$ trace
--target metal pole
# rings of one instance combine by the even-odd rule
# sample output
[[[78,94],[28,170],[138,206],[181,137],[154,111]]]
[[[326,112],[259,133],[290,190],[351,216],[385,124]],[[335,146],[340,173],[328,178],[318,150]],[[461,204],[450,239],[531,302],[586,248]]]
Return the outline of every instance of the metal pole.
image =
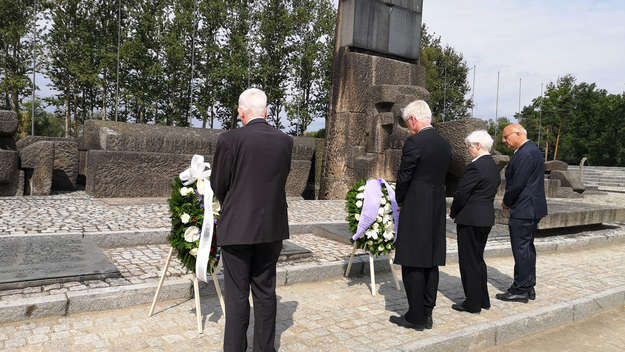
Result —
[[[193,17],[192,44],[191,70],[190,88],[189,97],[190,101],[189,106],[189,126],[192,126],[192,122],[193,118],[192,114],[193,98],[193,90],[194,68],[195,70],[194,61],[195,44],[196,26],[197,0],[195,0],[194,5]]]
[[[519,95],[518,112],[520,116],[521,108],[521,86],[522,78],[520,78],[519,81]]]
[[[117,49],[117,53],[116,88],[116,92],[115,115],[115,121],[118,122],[119,94],[119,81],[120,59],[120,50],[121,28],[121,0],[118,0],[118,34]]]
[[[499,87],[500,77],[500,73],[498,70],[497,80],[497,84],[496,103],[495,122],[495,140],[497,140],[498,128],[498,114],[499,94]]]
[[[472,95],[472,111],[471,116],[474,117],[474,110],[475,102],[474,98],[475,88],[476,67],[476,65],[474,65],[473,68],[473,78]]]
[[[36,0],[34,3],[34,25],[32,49],[32,88],[31,111],[31,133],[33,137],[35,134],[35,113],[36,85],[35,81],[36,77],[36,62],[35,49],[37,34],[37,13]]]
[[[542,117],[543,99],[544,101],[543,94],[543,84],[541,81],[541,99],[540,106],[539,119],[538,138],[538,144],[540,147],[541,137],[542,121]]]
[[[444,92],[443,111],[443,122],[445,121],[446,117],[446,93],[447,89],[446,70],[446,65],[444,68]]]

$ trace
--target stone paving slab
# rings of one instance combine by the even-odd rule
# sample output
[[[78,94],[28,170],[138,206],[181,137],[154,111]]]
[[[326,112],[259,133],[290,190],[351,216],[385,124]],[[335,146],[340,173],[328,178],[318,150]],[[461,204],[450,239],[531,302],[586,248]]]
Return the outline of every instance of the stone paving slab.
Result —
[[[625,243],[573,252],[539,255],[537,259],[537,299],[528,304],[503,302],[492,298],[492,308],[477,315],[452,311],[451,303],[462,301],[463,297],[457,264],[442,266],[437,305],[434,314],[434,329],[421,332],[396,327],[387,320],[390,315],[401,314],[408,308],[403,290],[396,290],[389,274],[377,275],[378,296],[371,296],[367,276],[333,279],[320,282],[278,287],[278,312],[276,341],[280,351],[400,351],[465,350],[470,346],[476,348],[509,341],[522,335],[576,319],[575,311],[584,312],[578,319],[606,308],[625,304]],[[22,322],[0,324],[0,350],[17,351],[220,351],[224,320],[216,297],[202,297],[204,334],[196,333],[194,304],[192,300],[177,300],[158,303],[156,316],[147,318],[148,305],[112,310],[38,319]],[[512,281],[513,261],[508,257],[487,259],[490,296],[507,288]]]

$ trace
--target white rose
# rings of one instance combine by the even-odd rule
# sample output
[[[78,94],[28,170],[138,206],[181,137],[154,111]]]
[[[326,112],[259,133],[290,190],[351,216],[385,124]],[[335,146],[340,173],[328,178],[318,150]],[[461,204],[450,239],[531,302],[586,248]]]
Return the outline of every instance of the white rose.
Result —
[[[359,193],[356,195],[356,199],[364,199],[364,193]]]
[[[181,220],[183,224],[187,224],[188,223],[190,219],[190,215],[186,213],[183,213],[180,217]]]
[[[383,234],[384,239],[387,240],[392,240],[394,237],[392,232],[385,231]]]
[[[192,249],[191,249],[189,253],[194,256],[197,256],[198,250],[198,248],[194,248]]]
[[[378,251],[384,251],[384,247],[385,246],[381,245],[378,247]]]
[[[385,212],[384,208],[379,208],[378,210],[378,214],[379,216],[383,216]]]
[[[360,186],[358,189],[359,192],[363,192],[365,190],[365,186],[363,185],[364,186]]]
[[[200,236],[200,232],[199,228],[195,226],[190,226],[185,232],[184,237],[185,241],[190,242],[194,242],[198,240]]]
[[[356,202],[356,206],[359,208],[361,208],[363,203],[361,200],[359,200]]]
[[[394,232],[394,223],[392,222],[388,222],[390,223],[385,224],[385,231],[390,232]]]
[[[180,194],[183,196],[185,196],[191,193],[193,193],[193,189],[189,187],[182,187],[180,190]]]
[[[366,245],[367,244],[369,246],[373,245],[373,241],[367,241]]]
[[[390,203],[387,203],[384,207],[384,211],[388,214],[392,213],[392,205],[391,207]]]
[[[391,220],[391,217],[387,214],[386,213],[383,217],[382,222],[386,224],[387,223]]]
[[[376,222],[377,222],[381,223],[382,221],[382,217],[378,216],[376,218]]]
[[[208,182],[204,179],[198,179],[196,186],[197,186],[197,190],[199,194],[203,195],[206,193],[204,193],[206,189],[206,182]]]
[[[387,202],[384,196],[383,198],[382,196],[380,204],[383,206],[383,205],[387,204]]]
[[[379,225],[377,222],[372,225],[372,229],[377,231],[379,229]]]
[[[355,214],[354,217],[358,222],[360,219],[360,214]]]

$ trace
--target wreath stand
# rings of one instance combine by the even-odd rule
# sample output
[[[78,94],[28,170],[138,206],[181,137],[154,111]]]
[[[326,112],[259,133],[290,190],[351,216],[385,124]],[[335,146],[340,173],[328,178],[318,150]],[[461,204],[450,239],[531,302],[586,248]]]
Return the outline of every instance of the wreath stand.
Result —
[[[369,254],[370,279],[371,281],[371,292],[372,296],[376,296],[375,274],[374,267],[374,257],[370,252]],[[389,254],[388,259],[390,268],[395,285],[396,289],[400,291],[400,287],[393,264],[391,256]],[[349,260],[348,266],[345,273],[345,278],[349,275],[357,247],[357,242],[354,242],[351,254]]]
[[[162,273],[151,307],[148,314],[148,318],[152,316],[167,272],[174,250],[173,246],[170,250],[164,267]],[[194,295],[196,311],[196,315],[198,332],[202,334],[202,319],[200,301],[199,287],[198,280],[194,273],[192,278],[194,289]],[[215,288],[218,296],[223,314],[225,315],[225,309],[224,302],[220,286],[216,274],[216,270],[211,265],[210,269]]]

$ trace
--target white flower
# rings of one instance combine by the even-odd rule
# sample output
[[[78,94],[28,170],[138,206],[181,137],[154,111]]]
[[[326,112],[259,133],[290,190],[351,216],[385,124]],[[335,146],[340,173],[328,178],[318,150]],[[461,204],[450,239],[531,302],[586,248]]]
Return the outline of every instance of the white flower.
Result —
[[[378,238],[378,232],[374,230],[367,230],[365,233],[367,237],[375,240]]]
[[[197,256],[198,250],[198,248],[194,248],[192,249],[191,249],[189,253],[194,256]]]
[[[382,221],[385,225],[386,224],[390,221],[391,221],[392,218],[387,214],[386,213],[383,217]]]
[[[383,206],[386,204],[387,204],[387,202],[384,196],[383,198],[382,196],[380,204]]]
[[[189,187],[182,187],[180,190],[180,194],[183,196],[185,196],[191,193],[193,193],[193,189]]]
[[[385,209],[381,207],[381,208],[378,209],[378,214],[379,216],[383,216],[385,212]]]
[[[364,186],[360,186],[358,189],[359,192],[363,192],[365,190],[365,186],[363,185]]]
[[[356,199],[364,199],[364,193],[359,193],[356,195]]]
[[[183,224],[187,224],[188,223],[190,219],[190,215],[186,213],[183,213],[180,217],[181,220]]]
[[[390,203],[387,203],[384,207],[384,211],[388,214],[392,213],[392,207]]]
[[[201,178],[197,180],[197,190],[199,194],[204,195],[206,190],[206,186],[207,181],[205,179]]]
[[[359,201],[356,202],[356,206],[359,208],[361,208],[363,203],[360,199]]]
[[[378,247],[378,251],[384,251],[384,247],[385,246],[381,245]]]
[[[191,226],[185,231],[184,236],[185,241],[190,242],[194,242],[198,240],[200,236],[200,232],[199,228],[195,226]]]
[[[390,232],[394,232],[394,222],[389,222],[385,224],[385,231]]]
[[[360,220],[360,214],[354,214],[354,218],[358,221]]]
[[[376,222],[377,222],[381,223],[382,221],[382,217],[378,216],[376,218]]]
[[[379,229],[379,225],[376,221],[372,226],[372,229],[377,231]]]
[[[369,240],[371,241],[367,241],[366,244],[369,246],[373,245],[373,241]]]
[[[383,234],[384,239],[388,241],[388,240],[392,240],[394,237],[393,233],[388,231],[385,231]]]

